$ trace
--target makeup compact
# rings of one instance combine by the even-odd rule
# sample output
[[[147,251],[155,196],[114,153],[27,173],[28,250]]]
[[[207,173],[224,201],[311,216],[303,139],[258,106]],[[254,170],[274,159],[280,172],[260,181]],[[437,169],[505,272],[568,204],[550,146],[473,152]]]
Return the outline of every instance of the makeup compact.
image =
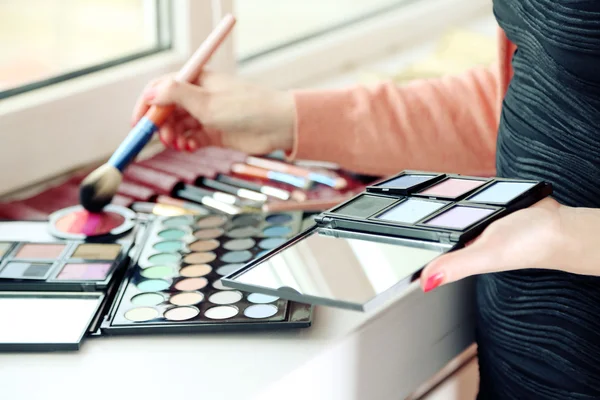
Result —
[[[543,182],[496,178],[484,178],[414,171],[406,171],[367,189],[344,203],[316,216],[314,226],[264,255],[248,262],[245,266],[223,278],[223,283],[232,289],[245,290],[309,304],[330,306],[364,311],[377,306],[404,289],[417,278],[424,267],[440,255],[460,248],[480,234],[490,223],[513,212],[530,206],[552,193],[551,184]]]
[[[0,264],[0,290],[80,291],[93,291],[105,289],[116,272],[125,264],[127,253],[131,245],[131,241],[122,241],[111,243],[88,243],[76,241],[48,242],[39,242],[18,241],[1,243],[0,250],[4,253]]]
[[[118,235],[91,236],[90,240],[60,239],[73,233],[79,238],[84,230],[72,219],[69,226],[77,226],[58,232],[57,225],[64,224],[64,219],[81,210],[72,209],[57,212],[50,221],[0,221],[0,317],[3,321],[0,337],[0,350],[19,351],[76,350],[88,335],[179,333],[211,331],[239,331],[302,328],[312,325],[312,307],[278,297],[227,288],[221,282],[222,277],[242,267],[244,263],[259,255],[264,255],[301,231],[303,222],[301,213],[243,214],[232,217],[220,214],[168,216],[151,216],[138,214],[135,219],[119,220],[121,225],[107,224],[91,232],[120,230]],[[118,207],[110,211],[123,215]],[[132,229],[127,228],[130,220],[135,222]]]

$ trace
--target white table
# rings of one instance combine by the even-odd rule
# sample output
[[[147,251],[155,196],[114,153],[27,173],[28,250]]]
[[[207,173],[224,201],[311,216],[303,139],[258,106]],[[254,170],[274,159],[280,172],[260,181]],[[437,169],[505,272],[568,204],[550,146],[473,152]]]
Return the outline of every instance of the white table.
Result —
[[[423,294],[415,281],[410,290],[380,309],[369,314],[323,307],[316,307],[312,328],[284,332],[142,336],[109,336],[87,339],[78,353],[22,353],[0,354],[0,398],[8,400],[178,399],[260,399],[387,400],[404,398],[472,343],[472,282],[468,280],[441,288],[429,294]]]

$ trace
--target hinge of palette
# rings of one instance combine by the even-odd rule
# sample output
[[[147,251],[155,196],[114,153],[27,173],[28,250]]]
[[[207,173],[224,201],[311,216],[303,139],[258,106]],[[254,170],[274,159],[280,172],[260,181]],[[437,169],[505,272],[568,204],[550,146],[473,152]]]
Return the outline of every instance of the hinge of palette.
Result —
[[[439,242],[443,244],[451,244],[452,242],[450,233],[440,232],[439,237]]]

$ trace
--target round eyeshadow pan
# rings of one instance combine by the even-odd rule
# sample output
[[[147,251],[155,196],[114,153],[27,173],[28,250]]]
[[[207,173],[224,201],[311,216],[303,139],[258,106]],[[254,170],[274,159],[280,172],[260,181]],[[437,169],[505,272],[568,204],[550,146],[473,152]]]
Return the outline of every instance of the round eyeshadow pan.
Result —
[[[155,306],[160,304],[164,301],[164,297],[159,293],[149,292],[147,293],[142,293],[135,296],[131,299],[131,303],[137,306]]]
[[[263,231],[263,235],[267,237],[280,237],[289,235],[292,231],[292,227],[286,226],[275,225],[265,228]]]
[[[149,307],[139,307],[127,311],[124,315],[125,318],[133,322],[144,322],[152,320],[158,317],[160,313],[156,309]]]
[[[281,238],[268,238],[259,242],[258,246],[263,249],[269,250],[277,247],[285,243],[287,239]]]
[[[244,266],[244,264],[240,263],[238,264],[227,264],[222,266],[216,270],[217,274],[224,276],[228,275],[233,272],[234,272]]]
[[[213,304],[226,305],[232,304],[236,303],[242,299],[243,297],[242,293],[238,291],[224,291],[220,292],[217,292],[211,295],[208,300]]]
[[[258,258],[263,256],[268,253],[269,253],[269,250],[264,250],[260,252],[256,255],[255,259],[256,258]]]
[[[280,298],[276,296],[272,296],[258,293],[252,293],[248,295],[247,300],[252,303],[257,304],[262,304],[271,303],[279,299]]]
[[[247,238],[255,236],[258,236],[260,232],[255,228],[247,226],[246,227],[236,228],[228,232],[227,235],[228,236],[235,239],[240,238]]]
[[[235,216],[233,219],[233,225],[237,227],[251,226],[255,226],[259,224],[262,220],[262,216],[255,214],[242,214]]]
[[[186,234],[187,233],[183,230],[174,228],[169,228],[158,232],[158,236],[162,238],[171,240],[175,240],[183,238]]]
[[[212,266],[205,264],[198,264],[194,265],[190,265],[183,268],[179,271],[179,274],[184,277],[200,277],[204,276],[208,274],[212,271]]]
[[[220,290],[235,290],[232,288],[224,286],[220,278],[219,280],[214,281],[212,285],[215,289]]]
[[[256,241],[250,238],[244,238],[242,239],[234,239],[227,242],[223,245],[224,248],[228,250],[235,251],[247,250],[251,248],[255,245]]]
[[[175,216],[166,219],[162,221],[163,226],[169,227],[173,227],[190,225],[194,221],[194,217],[188,216]]]
[[[167,289],[170,285],[168,281],[157,279],[153,279],[149,280],[145,280],[138,283],[137,286],[140,291],[147,292],[152,292],[161,291]]]
[[[222,226],[227,222],[227,218],[223,216],[215,215],[210,215],[212,216],[208,216],[201,219],[196,223],[196,227],[201,228],[199,229],[210,228],[217,228]]]
[[[211,262],[216,259],[216,254],[212,252],[198,252],[194,253],[190,253],[184,257],[183,261],[188,264],[206,264]]]
[[[242,250],[244,251],[236,251],[230,252],[223,254],[220,258],[223,262],[230,263],[241,263],[251,259],[252,257],[252,252],[251,252],[247,250]]]
[[[182,292],[172,296],[169,301],[172,304],[179,306],[186,306],[198,304],[204,300],[204,295],[199,292]]]
[[[217,320],[229,319],[237,315],[239,311],[236,307],[230,306],[218,306],[207,309],[203,315],[207,318]]]
[[[284,224],[289,222],[292,220],[292,216],[287,214],[271,214],[273,215],[269,215],[266,219],[267,222],[271,224]]]
[[[219,228],[213,228],[209,229],[204,229],[198,230],[194,232],[194,236],[199,239],[214,239],[219,237],[223,235],[224,231],[223,229]]]
[[[203,288],[208,284],[208,280],[205,278],[199,277],[201,278],[189,278],[179,281],[175,286],[176,289],[182,291],[192,291],[199,290]]]
[[[153,247],[156,250],[162,252],[175,252],[183,250],[185,247],[185,243],[181,241],[177,240],[170,240],[166,241],[162,241],[154,244]]]
[[[173,267],[167,266],[154,266],[142,270],[140,274],[144,277],[150,279],[173,278],[171,277],[177,276],[177,272],[175,271]]]
[[[244,311],[244,315],[249,318],[256,319],[261,319],[268,318],[276,314],[278,310],[277,307],[271,304],[257,304],[248,307]]]
[[[181,259],[181,255],[177,253],[160,253],[150,256],[148,259],[149,262],[156,265],[159,264],[177,264],[179,263]]]
[[[219,247],[220,243],[219,241],[212,239],[208,239],[210,240],[199,240],[191,244],[189,247],[193,252],[204,252],[213,250]]]
[[[199,315],[200,311],[196,307],[188,306],[178,307],[172,308],[168,310],[164,313],[164,317],[168,320],[175,321],[183,321],[191,319]]]

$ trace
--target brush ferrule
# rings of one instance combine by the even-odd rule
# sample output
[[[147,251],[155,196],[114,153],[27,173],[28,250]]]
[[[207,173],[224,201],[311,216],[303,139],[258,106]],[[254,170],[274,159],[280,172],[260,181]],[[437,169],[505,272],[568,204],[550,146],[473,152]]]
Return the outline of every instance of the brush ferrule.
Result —
[[[122,172],[127,166],[139,153],[151,139],[154,133],[158,128],[151,120],[144,116],[130,132],[125,139],[113,154],[109,160],[108,163]]]

